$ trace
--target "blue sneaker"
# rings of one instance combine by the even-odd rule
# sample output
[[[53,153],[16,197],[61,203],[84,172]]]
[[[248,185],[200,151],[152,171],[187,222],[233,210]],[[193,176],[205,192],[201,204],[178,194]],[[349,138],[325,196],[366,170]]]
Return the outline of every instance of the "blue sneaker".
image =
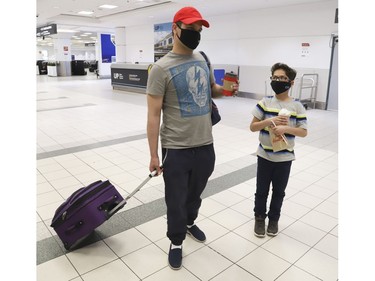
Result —
[[[192,226],[187,228],[187,234],[195,240],[202,243],[206,241],[206,237],[203,231],[202,231],[195,225]]]
[[[179,247],[181,248],[176,248],[172,249],[172,243],[171,243],[169,251],[168,258],[169,265],[173,270],[177,270],[181,268],[182,264],[182,246]]]

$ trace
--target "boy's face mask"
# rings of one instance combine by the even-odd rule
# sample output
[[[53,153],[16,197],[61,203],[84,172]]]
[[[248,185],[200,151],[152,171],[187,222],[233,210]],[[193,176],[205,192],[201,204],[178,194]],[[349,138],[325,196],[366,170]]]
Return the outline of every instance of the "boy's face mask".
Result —
[[[291,85],[291,82],[279,81],[274,81],[274,80],[270,83],[272,88],[276,95],[280,94],[290,89]]]
[[[196,49],[199,44],[201,36],[200,37],[200,32],[194,30],[186,29],[181,28],[178,24],[177,26],[180,28],[181,32],[181,34],[179,37],[177,34],[177,36],[182,43],[187,47],[190,49]]]

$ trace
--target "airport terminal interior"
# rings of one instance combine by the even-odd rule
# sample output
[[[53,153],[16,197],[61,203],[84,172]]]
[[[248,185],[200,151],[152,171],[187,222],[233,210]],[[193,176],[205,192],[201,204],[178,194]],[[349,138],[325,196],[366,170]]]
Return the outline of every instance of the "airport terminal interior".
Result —
[[[83,76],[51,77],[47,75],[37,75],[36,90],[37,120],[36,175],[37,179],[36,228],[37,232],[36,253],[36,273],[38,281],[100,281],[104,280],[187,281],[269,280],[288,281],[338,281],[338,111],[307,108],[308,136],[304,138],[296,138],[296,159],[293,163],[279,224],[280,230],[278,236],[259,238],[254,235],[254,197],[256,181],[256,150],[258,146],[258,134],[248,130],[252,117],[251,111],[259,100],[240,97],[224,97],[215,99],[223,119],[213,129],[216,162],[215,169],[202,196],[203,201],[196,224],[206,233],[207,239],[204,243],[199,243],[187,236],[183,244],[182,269],[173,271],[168,264],[169,241],[166,235],[166,212],[163,180],[161,176],[153,178],[117,213],[102,225],[77,249],[67,251],[50,225],[57,207],[77,189],[98,180],[109,180],[125,198],[149,175],[149,151],[146,133],[147,104],[145,94],[112,89],[110,79],[99,79],[93,72]]]

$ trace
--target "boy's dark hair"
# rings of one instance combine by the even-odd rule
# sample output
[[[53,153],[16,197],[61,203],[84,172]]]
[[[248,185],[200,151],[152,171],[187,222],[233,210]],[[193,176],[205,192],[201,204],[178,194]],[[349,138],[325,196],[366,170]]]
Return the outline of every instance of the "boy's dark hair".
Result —
[[[297,74],[296,70],[295,70],[287,65],[283,63],[277,63],[272,66],[271,70],[272,76],[276,70],[281,69],[285,71],[286,75],[290,80],[294,80]]]

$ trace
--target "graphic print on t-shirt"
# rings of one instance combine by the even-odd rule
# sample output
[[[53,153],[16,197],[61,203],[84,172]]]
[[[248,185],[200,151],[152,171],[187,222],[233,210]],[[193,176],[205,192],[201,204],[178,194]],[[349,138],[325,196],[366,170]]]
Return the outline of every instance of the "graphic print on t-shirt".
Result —
[[[178,101],[180,106],[181,116],[184,117],[198,116],[208,114],[210,111],[209,103],[210,99],[209,98],[211,89],[210,89],[208,77],[208,69],[204,63],[190,62],[170,69],[172,76],[172,80],[176,89]]]

